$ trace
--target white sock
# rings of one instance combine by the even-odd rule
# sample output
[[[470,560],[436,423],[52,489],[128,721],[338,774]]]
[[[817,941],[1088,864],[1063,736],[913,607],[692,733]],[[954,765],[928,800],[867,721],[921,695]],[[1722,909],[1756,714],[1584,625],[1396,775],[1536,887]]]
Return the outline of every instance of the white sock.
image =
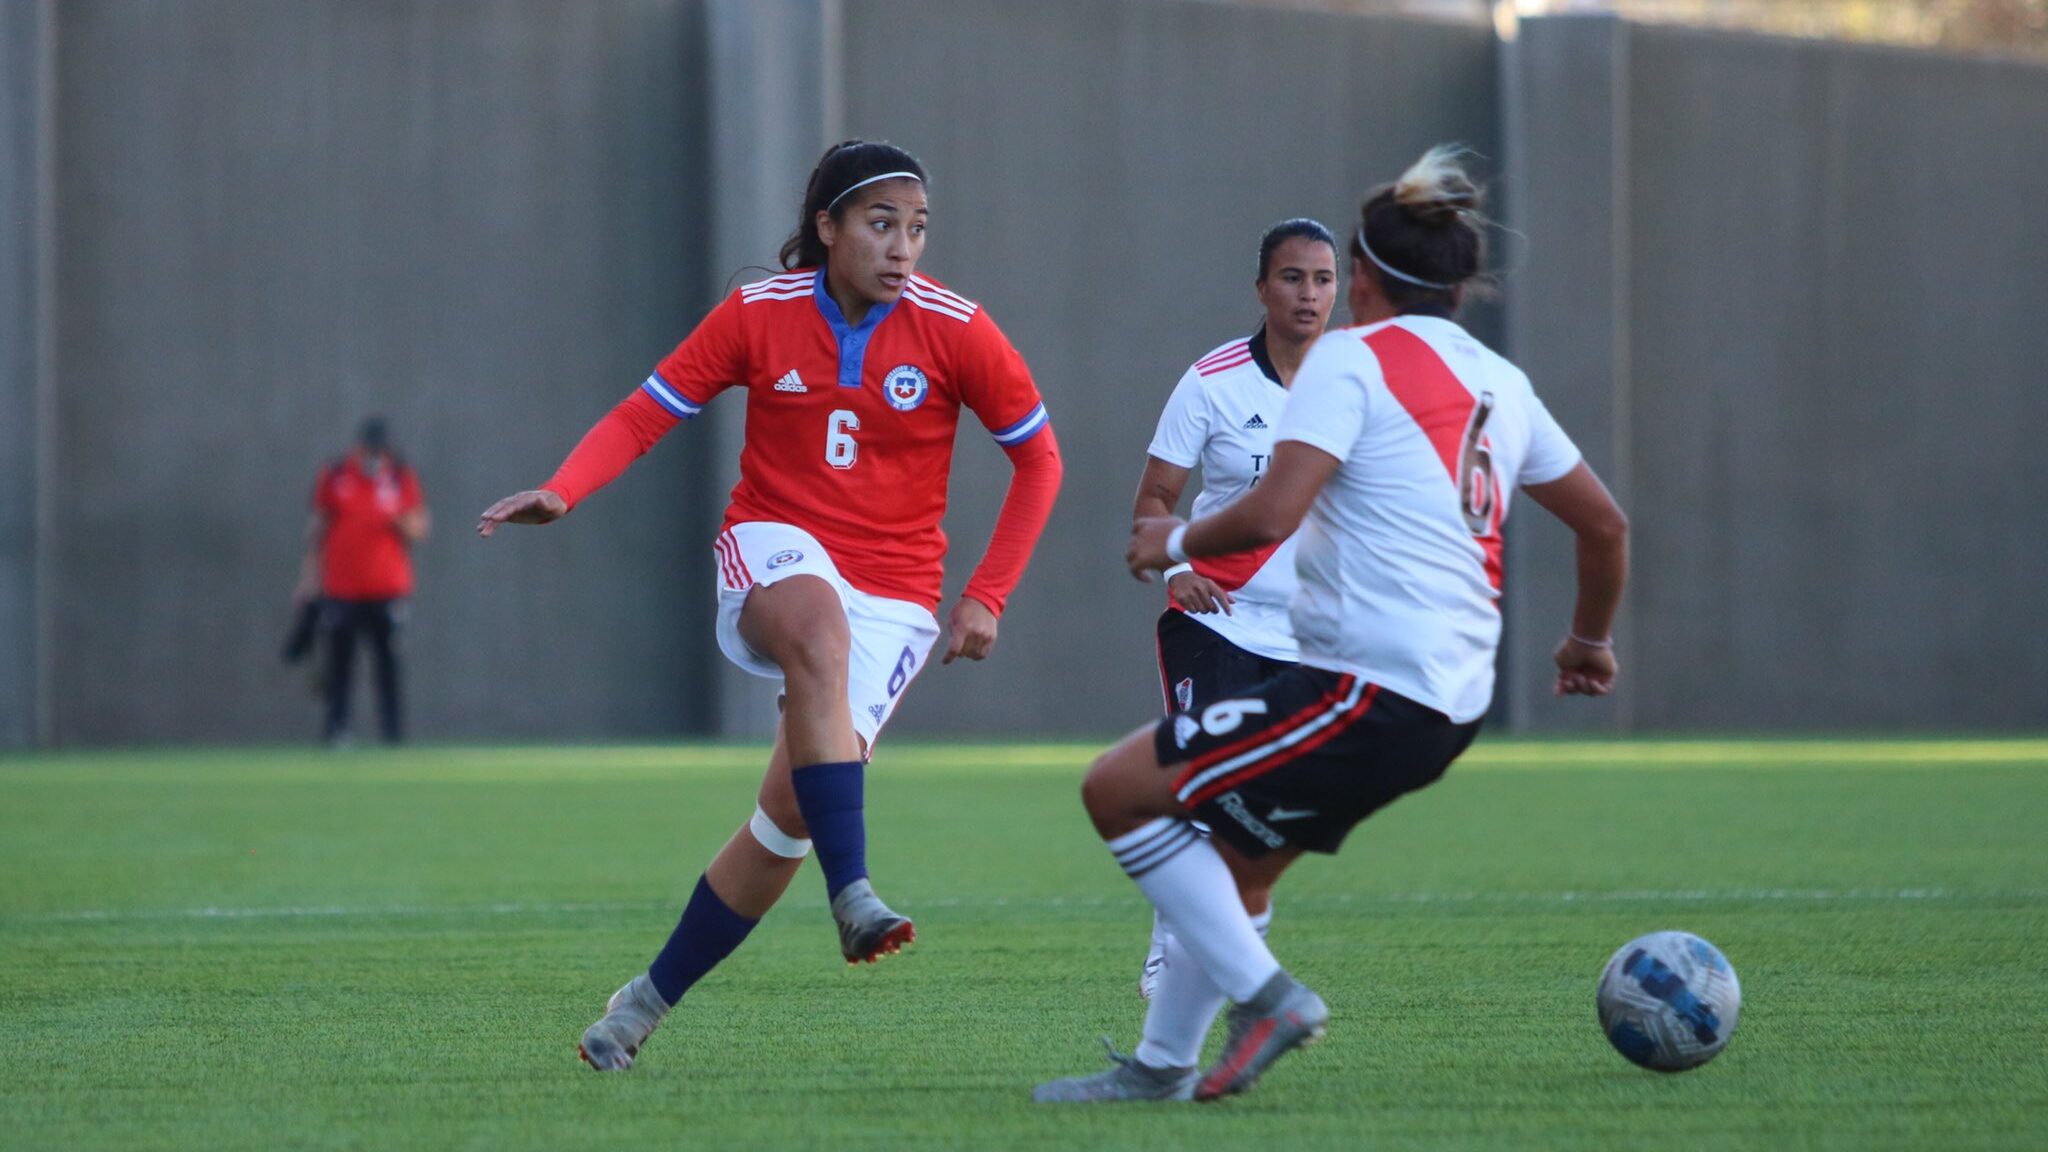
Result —
[[[1249,1001],[1280,968],[1244,909],[1229,869],[1213,846],[1184,819],[1162,817],[1107,843],[1119,862],[1161,914],[1180,944],[1224,994],[1237,1003]]]
[[[1139,1062],[1155,1068],[1182,1068],[1196,1065],[1204,1039],[1227,999],[1174,935],[1157,925],[1154,933],[1165,935],[1166,963],[1159,975],[1144,1023],[1143,1038],[1134,1055]],[[1262,940],[1271,922],[1271,908],[1250,919]]]
[[[1162,918],[1155,910],[1150,941],[1147,954],[1148,960],[1155,955],[1163,955],[1173,936]]]

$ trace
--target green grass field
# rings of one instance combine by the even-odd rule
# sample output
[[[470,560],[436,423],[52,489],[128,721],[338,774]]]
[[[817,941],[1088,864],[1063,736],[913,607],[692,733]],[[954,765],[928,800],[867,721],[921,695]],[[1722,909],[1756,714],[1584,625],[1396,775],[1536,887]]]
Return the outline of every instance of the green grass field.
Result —
[[[1027,1102],[1035,1081],[1101,1067],[1098,1034],[1134,1044],[1142,1011],[1133,991],[1149,914],[1086,827],[1075,795],[1084,747],[885,745],[870,778],[871,859],[881,891],[920,922],[915,952],[855,971],[840,963],[814,865],[734,960],[691,993],[627,1075],[593,1075],[574,1059],[578,1033],[660,944],[702,864],[749,810],[761,751],[726,747],[57,755],[0,759],[0,1148],[1007,1148],[2017,1148],[2048,1148],[2048,742],[1524,743],[1486,737],[1444,782],[1365,823],[1342,858],[1305,861],[1279,890],[1273,946],[1333,1007],[1329,1038],[1282,1063],[1253,1094],[1221,1104],[1054,1109]],[[1727,952],[1746,990],[1740,1030],[1718,1061],[1681,1077],[1641,1072],[1610,1051],[1594,1023],[1593,981],[1613,948],[1661,927],[1695,930]]]

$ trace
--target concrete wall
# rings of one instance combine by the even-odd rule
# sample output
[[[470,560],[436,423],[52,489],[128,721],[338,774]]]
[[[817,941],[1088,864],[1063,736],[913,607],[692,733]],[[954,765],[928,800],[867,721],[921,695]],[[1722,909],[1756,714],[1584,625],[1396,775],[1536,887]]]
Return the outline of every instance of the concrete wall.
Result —
[[[710,533],[737,464],[738,407],[719,404],[563,525],[476,542],[468,527],[491,498],[541,481],[583,428],[632,387],[747,266],[770,264],[819,147],[846,134],[894,138],[927,161],[936,216],[925,268],[988,306],[1037,371],[1070,463],[1067,492],[990,663],[933,670],[901,710],[895,735],[1106,734],[1156,710],[1151,631],[1161,596],[1121,571],[1130,496],[1159,404],[1190,359],[1255,325],[1254,241],[1271,220],[1309,213],[1345,233],[1362,192],[1441,139],[1474,145],[1522,235],[1505,253],[1509,305],[1468,319],[1517,357],[1636,517],[1638,568],[1622,624],[1627,689],[1603,705],[1547,699],[1547,654],[1571,598],[1568,540],[1526,504],[1511,527],[1502,709],[1516,725],[1612,729],[2039,726],[2048,694],[2048,605],[2032,594],[2048,535],[2031,530],[2026,494],[2048,481],[2038,448],[2048,266],[2031,257],[2048,176],[2048,72],[2033,66],[1566,18],[1532,19],[1506,50],[1483,28],[1168,0],[607,0],[576,4],[409,0],[371,4],[37,2],[0,7],[0,745],[42,736],[66,742],[308,738],[315,709],[277,662],[312,474],[370,410],[388,413],[439,514],[408,639],[417,735],[450,738],[762,733],[773,720],[769,688],[725,670],[711,639]],[[977,561],[1009,475],[1004,456],[972,425],[963,430],[949,523],[952,595]]]
[[[736,286],[779,268],[775,255],[795,225],[807,180],[824,147],[836,140],[840,87],[837,70],[840,0],[710,0],[707,31],[711,86],[710,171],[718,175],[706,181],[713,223],[705,281],[709,300],[723,299]],[[745,673],[708,647],[700,654],[715,689],[716,714],[709,727],[722,735],[759,738],[775,729],[779,683]],[[735,394],[708,406],[692,423],[692,451],[701,452],[716,478],[706,502],[715,516],[738,477],[738,459],[745,435],[744,398]],[[693,613],[709,613],[712,598],[707,589],[703,603],[692,602]],[[708,549],[709,535],[697,542]]]
[[[1494,39],[1483,28],[1159,0],[1050,0],[1023,6],[996,0],[845,0],[846,131],[891,139],[915,152],[930,170],[933,223],[924,269],[986,306],[1033,366],[1069,463],[1064,496],[1032,567],[1006,614],[997,654],[985,664],[936,667],[921,678],[890,729],[895,734],[1104,734],[1130,728],[1160,709],[1153,627],[1164,593],[1131,581],[1121,562],[1132,497],[1159,409],[1185,367],[1222,341],[1250,333],[1261,315],[1253,293],[1258,235],[1276,219],[1311,214],[1345,235],[1367,187],[1392,178],[1430,143],[1457,139],[1496,155]],[[985,543],[1010,473],[1005,456],[966,419],[952,487],[948,597],[957,596]],[[902,57],[906,29],[918,40],[914,62]]]
[[[1630,325],[1628,201],[1620,173],[1626,163],[1627,94],[1620,84],[1627,43],[1623,24],[1610,18],[1569,18],[1524,20],[1519,40],[1501,53],[1506,170],[1501,207],[1514,231],[1501,258],[1509,267],[1506,351],[1529,372],[1543,400],[1625,508],[1634,509],[1627,378]],[[1599,702],[1551,696],[1551,652],[1567,623],[1576,587],[1570,533],[1531,501],[1522,500],[1507,525],[1505,627],[1496,702],[1521,726],[1627,730],[1638,693],[1641,651],[1633,621],[1643,582],[1658,575],[1638,567],[1615,628],[1625,668],[1614,695]]]
[[[2048,189],[2048,69],[2022,64],[1584,20],[1525,22],[1521,65],[1532,192],[1519,219],[1550,288],[1515,294],[1515,351],[1546,389],[1628,446],[1615,453],[1636,526],[1636,576],[1625,643],[1634,686],[1624,715],[1637,728],[2038,727],[2048,716],[2048,604],[2038,594],[2048,541],[2023,508],[2048,477],[2036,440],[2048,423],[2048,395],[2038,387],[2048,330],[2032,316],[2048,298],[2039,206]],[[1585,95],[1579,105],[1545,90],[1554,74],[1572,75]],[[1521,558],[1561,561],[1561,540],[1531,541]],[[1539,701],[1522,718],[1542,727],[1571,719]],[[1619,334],[1585,324],[1609,300]],[[1587,223],[1611,205],[1611,232]]]
[[[47,190],[51,5],[39,2],[0,5],[0,748],[25,745],[36,739],[38,702],[37,525],[40,411],[47,396],[46,331],[47,238],[52,206]]]
[[[629,391],[705,307],[705,93],[702,6],[682,2],[277,4],[261,0],[202,0],[161,6],[79,0],[61,6],[58,110],[60,440],[52,546],[65,577],[57,597],[56,738],[79,742],[307,738],[317,730],[313,706],[277,662],[311,481],[321,461],[343,450],[364,413],[383,412],[423,478],[438,530],[417,555],[421,586],[407,635],[419,736],[630,735],[675,732],[708,722],[705,614],[709,573],[702,453],[661,452],[567,524],[479,543],[469,529],[491,498],[541,482],[581,430]]]

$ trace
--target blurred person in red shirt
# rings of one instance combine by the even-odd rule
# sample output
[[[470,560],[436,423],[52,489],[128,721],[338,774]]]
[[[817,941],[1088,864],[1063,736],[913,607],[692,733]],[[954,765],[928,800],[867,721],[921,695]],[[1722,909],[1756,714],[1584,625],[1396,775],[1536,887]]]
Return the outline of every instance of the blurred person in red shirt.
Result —
[[[348,740],[355,646],[358,633],[367,637],[371,647],[381,736],[386,743],[400,742],[403,732],[396,636],[415,584],[410,549],[429,535],[430,518],[416,473],[390,449],[388,427],[380,416],[364,420],[350,453],[322,468],[314,489],[305,558],[295,599],[301,606],[318,601],[319,634],[325,662],[323,742],[333,745]]]

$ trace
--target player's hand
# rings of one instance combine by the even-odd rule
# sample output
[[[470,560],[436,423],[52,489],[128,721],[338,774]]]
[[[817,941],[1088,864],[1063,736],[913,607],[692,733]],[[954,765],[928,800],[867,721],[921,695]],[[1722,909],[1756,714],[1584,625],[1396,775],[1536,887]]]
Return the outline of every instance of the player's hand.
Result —
[[[978,661],[987,658],[997,640],[998,624],[995,613],[978,599],[963,595],[951,611],[949,622],[949,643],[941,664],[949,664],[962,657]]]
[[[1167,588],[1174,602],[1187,612],[1201,614],[1213,613],[1219,610],[1228,615],[1232,614],[1233,597],[1216,582],[1191,571],[1178,573],[1168,579]]]
[[[1133,576],[1141,582],[1151,582],[1153,572],[1162,571],[1175,563],[1166,553],[1166,542],[1172,531],[1183,523],[1178,517],[1148,517],[1135,520],[1126,555],[1127,564]]]
[[[1612,690],[1619,668],[1612,648],[1586,645],[1568,636],[1555,651],[1554,660],[1559,670],[1554,691],[1557,696],[1571,695],[1604,696]]]
[[[560,495],[548,490],[530,490],[517,493],[498,501],[484,511],[477,526],[479,536],[489,538],[500,524],[509,523],[540,525],[556,521],[568,513],[568,505]]]

